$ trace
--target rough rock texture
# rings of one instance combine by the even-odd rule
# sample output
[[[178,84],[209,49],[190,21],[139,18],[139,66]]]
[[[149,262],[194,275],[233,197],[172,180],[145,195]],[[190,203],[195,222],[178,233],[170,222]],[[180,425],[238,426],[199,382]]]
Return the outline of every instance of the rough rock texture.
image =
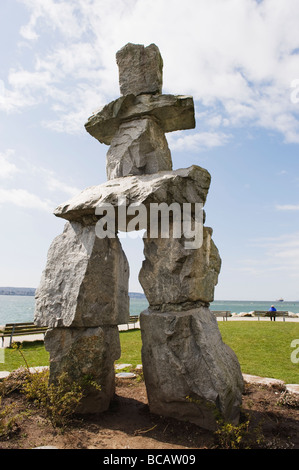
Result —
[[[199,301],[206,303],[214,301],[214,288],[218,281],[218,275],[220,271],[221,261],[217,248],[212,239],[212,229],[207,227],[203,227],[202,247],[195,249],[186,249],[184,243],[186,239],[173,238],[172,236],[168,238],[144,238],[144,254],[145,256],[139,276],[139,280],[150,305],[177,304]]]
[[[127,323],[129,312],[128,284],[129,272],[128,262],[117,238],[110,238],[100,239],[96,235],[94,226],[83,227],[77,223],[66,223],[63,233],[55,238],[49,249],[46,267],[42,275],[41,281],[36,293],[35,323],[41,326],[56,327],[95,327],[103,325],[114,325]]]
[[[203,226],[203,243],[190,248],[190,234],[181,219],[186,202],[190,210],[190,220],[198,220],[197,208],[205,203],[211,179],[207,171],[194,165],[189,168],[172,171],[171,156],[164,133],[195,127],[193,97],[185,96],[162,95],[162,59],[157,47],[128,44],[117,53],[119,80],[122,96],[92,115],[85,125],[86,130],[100,142],[111,146],[107,154],[107,175],[110,180],[101,185],[88,188],[56,209],[54,215],[68,220],[64,232],[54,240],[49,250],[47,264],[36,295],[35,324],[49,326],[44,345],[50,353],[50,381],[55,382],[62,372],[67,372],[74,381],[80,381],[87,376],[100,386],[90,389],[81,406],[82,413],[107,410],[114,391],[114,362],[120,355],[117,324],[128,322],[129,311],[128,282],[129,269],[127,261],[115,234],[119,231],[135,230],[138,218],[138,229],[146,228],[148,237],[145,241],[145,259],[140,274],[140,280],[151,307],[141,314],[142,348],[143,367],[151,412],[193,422],[209,429],[215,429],[215,412],[220,413],[226,421],[238,422],[241,400],[242,378],[239,364],[234,354],[222,341],[215,318],[208,308],[208,303],[212,301],[221,263],[218,251],[211,238],[212,230]],[[164,237],[152,233],[152,210],[159,205],[160,209],[156,214],[156,224],[168,222],[173,230],[180,225],[180,232]],[[112,238],[100,238],[105,230],[106,226]],[[171,220],[167,211],[176,203]]]
[[[120,348],[119,335],[117,326],[104,326],[106,327],[88,328],[56,328],[48,330],[45,337],[45,348],[50,354],[50,371],[49,382],[54,384],[62,373],[67,373],[69,379],[84,386],[86,395],[82,400],[79,407],[76,411],[80,413],[92,413],[101,412],[107,410],[115,390],[115,382],[114,361],[118,359],[121,353]],[[97,386],[93,386],[90,382],[94,382]]]
[[[112,140],[111,145],[107,153],[107,176],[108,180],[124,176],[131,175],[150,174],[160,172],[158,171],[172,170],[172,164],[171,155],[165,135],[158,124],[152,118],[145,118],[122,123],[117,132]]]
[[[144,204],[148,207],[149,203],[165,203],[169,205],[175,201],[180,204],[187,203],[205,203],[211,179],[209,172],[198,166],[194,165],[188,168],[171,171],[160,172],[156,174],[147,175],[129,176],[122,178],[114,179],[100,185],[89,187],[73,198],[57,207],[54,212],[57,217],[61,217],[71,221],[77,221],[83,224],[90,224],[95,223],[98,219],[95,214],[95,208],[101,204],[110,204],[117,206],[119,199],[125,198],[128,204]]]
[[[143,93],[162,93],[162,77],[163,61],[158,47],[154,44],[145,47],[142,45],[129,43],[117,52],[116,57],[117,64],[119,68],[119,78],[120,90],[123,95],[126,95],[132,93],[136,95]]]
[[[216,425],[215,418],[220,414],[226,421],[237,424],[239,419],[239,412],[242,399],[243,381],[239,363],[234,353],[222,340],[215,317],[208,308],[202,308],[181,312],[153,313],[148,310],[141,313],[140,318],[142,341],[142,362],[150,409],[152,413],[191,422],[207,429],[214,430]]]
[[[158,47],[153,44],[147,47],[129,43],[116,53],[116,59],[119,69],[119,80],[121,92],[124,96],[110,103],[91,116],[85,125],[86,130],[100,142],[111,146],[106,156],[106,168],[108,180],[128,175],[150,174],[172,169],[171,156],[164,133],[182,129],[195,128],[194,106],[193,99],[189,97],[162,95],[162,76],[163,62]]]
[[[131,94],[119,98],[111,102],[93,114],[88,120],[85,125],[85,130],[100,142],[105,144],[110,145],[114,136],[118,130],[120,125],[124,122],[142,118],[146,116],[151,117],[157,121],[163,132],[169,132],[186,129],[195,128],[194,105],[193,98],[189,96],[159,95],[147,95],[147,94],[136,96]]]

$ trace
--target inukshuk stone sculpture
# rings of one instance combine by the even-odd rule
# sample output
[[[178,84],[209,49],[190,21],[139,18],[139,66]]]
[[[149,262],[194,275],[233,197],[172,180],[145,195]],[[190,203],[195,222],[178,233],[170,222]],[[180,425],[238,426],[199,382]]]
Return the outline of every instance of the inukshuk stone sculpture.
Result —
[[[193,97],[162,95],[162,60],[158,47],[128,44],[116,54],[122,96],[91,116],[85,126],[87,131],[100,142],[110,146],[107,153],[106,165],[108,182],[88,188],[55,210],[54,214],[67,220],[63,234],[57,237],[50,248],[47,263],[36,297],[35,323],[49,327],[44,343],[50,354],[50,380],[54,381],[62,371],[68,372],[75,381],[86,375],[91,376],[102,389],[91,389],[81,404],[81,412],[96,412],[107,409],[114,392],[114,376],[113,363],[120,355],[117,325],[126,322],[129,314],[128,291],[128,264],[117,237],[117,230],[132,230],[132,212],[126,213],[125,220],[119,215],[128,206],[145,209],[146,215],[139,229],[146,228],[148,234],[144,239],[144,260],[139,278],[150,307],[140,315],[142,342],[142,360],[149,405],[151,412],[193,422],[207,429],[215,429],[217,414],[234,423],[238,422],[243,384],[239,363],[233,351],[223,343],[214,314],[208,308],[213,299],[221,264],[219,253],[212,239],[212,229],[201,225],[202,243],[196,247],[186,244],[187,234],[183,229],[179,237],[176,232],[177,228],[174,211],[168,221],[169,232],[167,237],[160,229],[154,236],[148,224],[153,221],[149,215],[152,207],[179,205],[179,216],[183,215],[184,203],[191,204],[190,216],[193,227],[197,227],[195,205],[204,205],[210,185],[210,175],[205,169],[194,165],[186,169],[172,170],[171,156],[165,136],[166,132],[195,127]],[[103,213],[96,210],[103,205],[115,208],[116,221],[105,238],[97,237],[97,226],[103,219]],[[122,208],[119,200],[125,201]]]

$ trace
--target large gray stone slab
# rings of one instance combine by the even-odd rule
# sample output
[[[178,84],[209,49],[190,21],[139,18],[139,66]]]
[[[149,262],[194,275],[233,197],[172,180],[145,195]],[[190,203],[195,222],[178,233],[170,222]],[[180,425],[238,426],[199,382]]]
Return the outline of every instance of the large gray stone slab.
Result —
[[[140,318],[142,341],[142,356],[143,370],[149,403],[150,411],[156,414],[194,423],[204,428],[212,430],[216,429],[216,419],[220,417],[234,424],[238,423],[242,399],[243,379],[239,364],[235,354],[222,340],[215,317],[208,308],[202,308],[182,312],[153,313],[148,310],[141,313]]]
[[[135,96],[133,93],[119,98],[109,103],[89,117],[85,125],[86,131],[100,142],[105,144],[110,145],[114,136],[123,122],[130,121],[148,116],[156,120],[163,132],[170,132],[178,130],[191,129],[195,128],[194,103],[192,96],[156,95],[146,94]]]
[[[157,204],[164,203],[170,206],[174,201],[180,204],[187,203],[205,203],[211,181],[211,177],[208,171],[196,165],[192,165],[191,167],[172,171],[165,171],[147,175],[128,176],[111,180],[99,185],[90,187],[84,190],[76,196],[57,207],[54,212],[57,217],[61,217],[70,221],[75,221],[85,224],[93,224],[97,222],[98,218],[95,214],[96,208],[102,204],[111,204],[116,207],[120,200],[125,200],[127,205],[132,204],[143,204],[148,207],[152,202]]]
[[[95,327],[103,325],[115,325],[127,323],[129,319],[129,301],[128,290],[129,268],[127,260],[118,238],[109,238],[101,239],[96,236],[94,225],[85,227],[75,222],[67,222],[62,234],[56,237],[49,248],[46,267],[42,275],[40,283],[36,293],[35,323],[41,326],[56,327]]]

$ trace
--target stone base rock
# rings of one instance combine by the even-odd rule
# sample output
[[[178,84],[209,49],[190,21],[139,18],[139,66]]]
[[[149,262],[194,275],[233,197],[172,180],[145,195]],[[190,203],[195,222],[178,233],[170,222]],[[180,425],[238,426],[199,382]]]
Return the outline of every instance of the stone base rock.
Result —
[[[208,308],[202,308],[181,312],[154,313],[148,310],[141,313],[140,320],[142,339],[142,362],[150,409],[152,413],[175,418],[180,420],[192,422],[204,428],[211,430],[216,429],[216,418],[222,416],[226,421],[237,425],[239,418],[240,406],[242,401],[243,381],[239,363],[234,353],[222,340],[215,317]]]
[[[128,290],[129,268],[127,260],[118,238],[109,238],[101,239],[96,236],[95,227],[91,226],[83,227],[80,223],[72,222],[65,225],[64,232],[53,240],[48,253],[47,264],[42,276],[36,295],[35,323],[40,326],[57,327],[96,327],[102,325],[114,325],[127,323],[129,316],[129,301]]]
[[[48,330],[45,337],[45,348],[50,354],[50,370],[49,383],[55,383],[62,373],[66,373],[72,381],[81,384],[83,380],[86,387],[87,383],[86,395],[82,400],[76,412],[83,414],[88,413],[95,413],[107,410],[114,395],[115,389],[115,382],[114,361],[119,359],[121,353],[120,349],[119,334],[117,326],[107,327],[103,327],[82,329],[76,328],[56,328]],[[92,382],[98,385],[96,387],[87,384]]]

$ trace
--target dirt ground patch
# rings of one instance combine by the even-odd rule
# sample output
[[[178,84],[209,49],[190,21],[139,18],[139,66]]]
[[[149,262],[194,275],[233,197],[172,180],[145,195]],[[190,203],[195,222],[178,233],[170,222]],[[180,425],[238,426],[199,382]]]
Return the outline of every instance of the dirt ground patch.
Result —
[[[65,429],[54,429],[42,410],[29,406],[23,395],[16,391],[10,394],[2,399],[2,407],[14,402],[19,412],[27,410],[26,416],[22,418],[15,430],[10,437],[0,439],[0,449],[30,449],[42,446],[54,446],[59,449],[184,449],[202,449],[231,448],[231,442],[223,432],[216,438],[215,433],[203,429],[195,425],[151,414],[149,410],[146,391],[144,382],[139,382],[134,379],[117,379],[115,397],[108,411],[97,415],[89,415],[82,418],[75,417],[70,421]],[[242,407],[242,422],[246,428],[246,432],[239,443],[240,447],[276,449],[299,449],[299,418],[298,395],[291,395],[278,388],[253,384],[245,384]],[[233,445],[236,445],[237,437],[232,437]],[[243,423],[250,422],[248,428]]]

